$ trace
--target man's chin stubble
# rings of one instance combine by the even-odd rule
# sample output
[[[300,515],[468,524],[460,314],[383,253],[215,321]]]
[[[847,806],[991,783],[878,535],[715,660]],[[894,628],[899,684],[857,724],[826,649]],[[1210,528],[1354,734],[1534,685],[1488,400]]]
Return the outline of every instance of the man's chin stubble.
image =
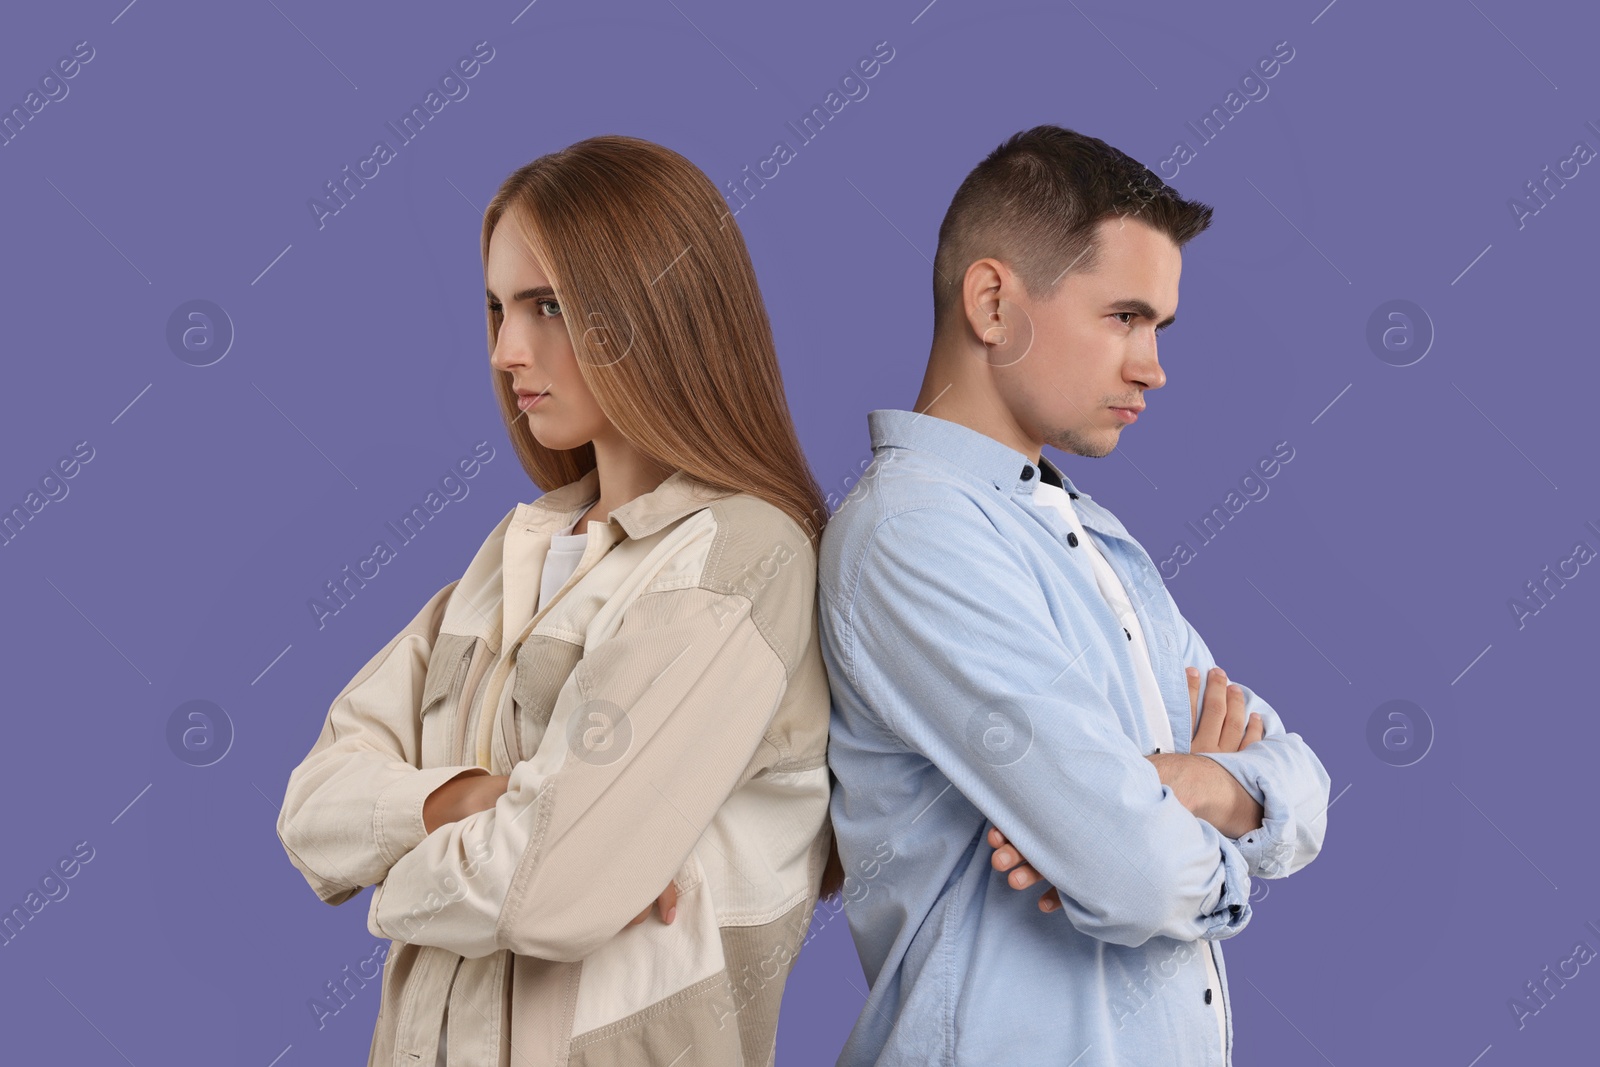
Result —
[[[1065,453],[1083,456],[1087,458],[1101,458],[1111,453],[1120,439],[1120,432],[1115,436],[1107,438],[1097,436],[1091,437],[1071,432],[1062,432],[1046,438],[1047,443]]]

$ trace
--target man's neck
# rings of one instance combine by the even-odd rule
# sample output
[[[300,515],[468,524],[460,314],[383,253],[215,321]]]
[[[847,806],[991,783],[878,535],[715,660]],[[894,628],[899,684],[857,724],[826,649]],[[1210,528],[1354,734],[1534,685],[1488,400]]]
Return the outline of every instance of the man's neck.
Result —
[[[1043,442],[1031,440],[995,392],[991,381],[980,367],[963,368],[967,373],[947,371],[948,361],[936,355],[930,361],[913,410],[961,425],[991,438],[1021,453],[1037,465]]]

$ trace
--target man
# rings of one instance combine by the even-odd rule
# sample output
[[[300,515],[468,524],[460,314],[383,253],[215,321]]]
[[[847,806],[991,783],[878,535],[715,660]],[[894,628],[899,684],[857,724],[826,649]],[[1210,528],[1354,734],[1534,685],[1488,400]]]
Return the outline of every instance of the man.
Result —
[[[874,461],[826,529],[819,564],[820,625],[833,696],[829,759],[836,781],[830,812],[847,873],[846,915],[872,989],[840,1059],[840,1065],[1229,1065],[1233,1020],[1220,944],[1250,921],[1250,877],[1283,877],[1309,864],[1323,845],[1329,778],[1315,754],[1258,693],[1227,680],[1161,583],[1153,561],[1116,518],[1042,455],[1043,444],[1090,458],[1108,455],[1165,376],[1157,357],[1157,333],[1174,321],[1183,245],[1209,225],[1212,208],[1185,200],[1142,165],[1100,140],[1050,125],[1013,135],[965,178],[941,224],[934,276],[935,337],[915,409],[869,412]],[[1048,881],[1045,895],[1018,891]]]

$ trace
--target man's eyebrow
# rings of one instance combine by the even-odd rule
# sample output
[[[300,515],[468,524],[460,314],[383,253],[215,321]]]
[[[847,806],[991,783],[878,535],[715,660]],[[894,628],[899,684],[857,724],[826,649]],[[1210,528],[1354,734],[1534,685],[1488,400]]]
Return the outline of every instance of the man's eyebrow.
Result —
[[[1157,316],[1156,309],[1144,300],[1132,298],[1115,301],[1109,305],[1111,312],[1115,313],[1124,312],[1137,314],[1147,319],[1154,320]],[[1156,324],[1158,329],[1164,329],[1176,322],[1175,314]]]
[[[546,285],[523,290],[515,295],[512,299],[511,303],[544,298],[553,299],[555,295],[553,288]],[[486,287],[486,296],[492,300],[498,300],[492,290]]]

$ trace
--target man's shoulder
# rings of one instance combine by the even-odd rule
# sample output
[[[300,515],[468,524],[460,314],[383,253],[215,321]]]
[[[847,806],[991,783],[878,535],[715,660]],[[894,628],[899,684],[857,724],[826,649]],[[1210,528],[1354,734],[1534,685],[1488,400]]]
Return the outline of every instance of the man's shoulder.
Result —
[[[927,538],[940,539],[952,531],[991,530],[999,496],[977,484],[970,476],[937,458],[901,448],[880,451],[825,525],[818,559],[819,581],[826,593],[851,586],[865,557],[877,551],[915,550],[915,543]]]

